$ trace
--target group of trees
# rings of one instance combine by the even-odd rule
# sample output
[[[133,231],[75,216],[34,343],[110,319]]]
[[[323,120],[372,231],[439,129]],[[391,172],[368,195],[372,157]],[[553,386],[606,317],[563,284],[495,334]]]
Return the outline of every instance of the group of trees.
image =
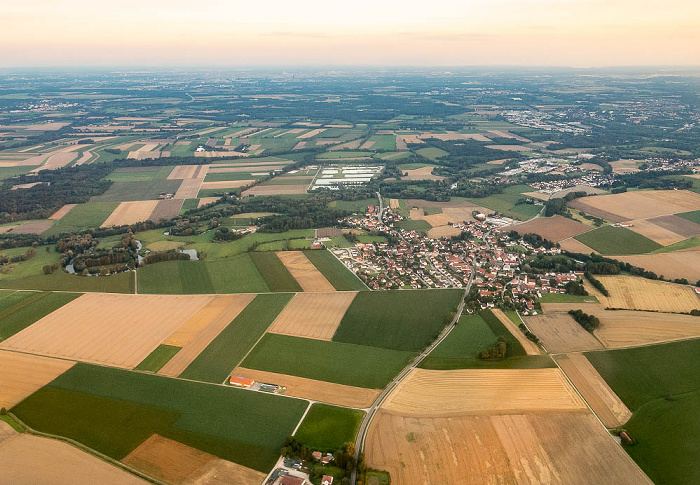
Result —
[[[566,293],[572,295],[583,296],[587,296],[588,292],[585,289],[582,283],[578,281],[569,281],[565,286]]]
[[[586,314],[582,310],[578,309],[576,310],[571,310],[568,312],[572,317],[578,323],[586,330],[591,333],[599,327],[600,323],[599,319],[593,315]]]
[[[495,346],[478,352],[477,355],[478,358],[484,360],[489,360],[502,359],[506,357],[507,353],[507,343],[505,338],[499,335]]]
[[[585,275],[586,277],[594,287],[598,290],[605,296],[609,296],[609,293],[601,281],[594,277],[590,272],[586,272]]]
[[[313,450],[306,445],[300,442],[294,437],[290,436],[284,442],[281,453],[285,457],[305,461],[309,466],[310,479],[313,481],[318,478],[323,474],[323,466],[314,466]],[[343,445],[333,453],[333,466],[337,467],[345,471],[345,476],[341,480],[341,484],[349,483],[349,475],[356,469],[361,472],[365,471],[365,466],[362,454],[359,460],[355,460],[355,447],[354,443],[348,442]]]
[[[0,254],[0,266],[7,264],[21,262],[26,261],[32,258],[36,255],[36,251],[35,247],[29,247],[26,253],[10,257],[5,255]]]

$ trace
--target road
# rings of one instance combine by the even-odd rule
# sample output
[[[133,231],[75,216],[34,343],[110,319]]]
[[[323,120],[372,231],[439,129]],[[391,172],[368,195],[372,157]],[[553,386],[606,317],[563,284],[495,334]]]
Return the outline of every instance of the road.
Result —
[[[468,283],[465,288],[464,295],[460,303],[456,314],[452,322],[447,326],[443,330],[433,343],[431,344],[392,380],[380,394],[366,413],[365,417],[362,422],[355,441],[355,458],[358,459],[359,455],[363,449],[367,431],[372,420],[386,398],[402,380],[428,356],[450,333],[454,329],[462,314],[465,303],[465,298],[468,294],[474,279],[475,271],[474,265],[472,263],[470,277]],[[356,471],[352,472],[350,481],[351,485],[356,485]],[[382,206],[382,198],[378,191],[377,195],[380,202],[380,209]],[[486,233],[486,237],[491,233]],[[490,250],[490,245],[486,243]]]

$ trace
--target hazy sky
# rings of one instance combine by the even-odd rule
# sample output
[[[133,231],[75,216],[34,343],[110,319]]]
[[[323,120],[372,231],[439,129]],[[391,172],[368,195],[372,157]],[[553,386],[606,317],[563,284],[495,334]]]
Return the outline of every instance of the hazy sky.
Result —
[[[700,65],[700,0],[269,0],[248,1],[224,0],[109,0],[5,0],[0,3],[0,67],[47,65],[219,65],[223,66],[296,64],[315,65],[544,65],[585,66],[629,65]]]

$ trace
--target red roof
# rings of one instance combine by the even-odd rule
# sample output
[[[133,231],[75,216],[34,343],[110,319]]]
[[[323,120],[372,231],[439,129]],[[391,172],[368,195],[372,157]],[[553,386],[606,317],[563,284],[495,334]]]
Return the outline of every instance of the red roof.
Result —
[[[241,377],[237,376],[231,376],[230,380],[230,384],[238,386],[248,387],[252,385],[255,381],[254,379]]]

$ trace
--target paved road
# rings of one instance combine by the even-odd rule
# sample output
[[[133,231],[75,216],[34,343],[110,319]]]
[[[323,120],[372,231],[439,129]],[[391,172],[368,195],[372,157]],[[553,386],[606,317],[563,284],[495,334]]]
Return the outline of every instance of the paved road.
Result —
[[[363,449],[367,431],[372,420],[383,402],[391,391],[439,345],[449,334],[454,329],[462,314],[465,302],[465,298],[468,294],[474,279],[475,269],[472,264],[470,278],[464,292],[464,295],[461,301],[454,319],[441,333],[435,341],[429,346],[406,367],[400,374],[396,376],[382,392],[368,410],[358,432],[355,444],[355,458],[357,459],[360,453]],[[351,485],[356,485],[356,473],[354,470],[351,477]],[[381,202],[381,197],[378,192],[377,194]],[[490,235],[487,232],[486,236]]]

